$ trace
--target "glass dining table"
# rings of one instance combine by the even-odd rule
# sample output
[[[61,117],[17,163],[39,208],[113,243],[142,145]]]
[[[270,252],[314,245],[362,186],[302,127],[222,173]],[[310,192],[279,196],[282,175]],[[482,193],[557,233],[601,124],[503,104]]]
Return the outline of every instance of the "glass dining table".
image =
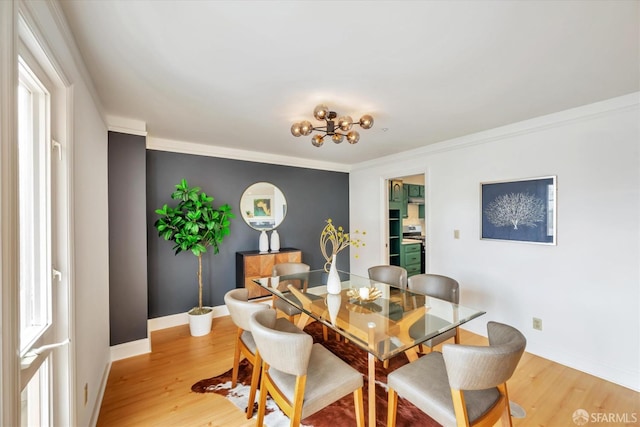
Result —
[[[368,353],[368,426],[376,426],[375,389],[375,360],[384,361],[404,352],[411,362],[419,357],[415,348],[420,344],[486,313],[485,312],[446,301],[346,272],[339,271],[342,288],[341,294],[328,294],[326,287],[328,274],[323,270],[313,270],[309,272],[289,275],[254,279],[254,283],[302,311],[296,326],[303,329],[310,320],[319,321]]]

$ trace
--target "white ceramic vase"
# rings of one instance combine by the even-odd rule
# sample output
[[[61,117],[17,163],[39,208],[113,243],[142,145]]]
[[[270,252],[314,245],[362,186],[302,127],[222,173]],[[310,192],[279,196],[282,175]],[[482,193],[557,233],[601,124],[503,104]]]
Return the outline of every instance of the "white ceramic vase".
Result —
[[[268,237],[266,233],[266,231],[262,230],[260,234],[259,243],[259,252],[263,253],[267,253],[269,250],[269,244]]]
[[[271,242],[270,244],[271,252],[279,252],[280,246],[280,240],[278,232],[274,229],[271,235]]]
[[[341,281],[337,270],[336,261],[336,255],[333,255],[327,281],[327,292],[330,294],[340,294],[342,289]]]

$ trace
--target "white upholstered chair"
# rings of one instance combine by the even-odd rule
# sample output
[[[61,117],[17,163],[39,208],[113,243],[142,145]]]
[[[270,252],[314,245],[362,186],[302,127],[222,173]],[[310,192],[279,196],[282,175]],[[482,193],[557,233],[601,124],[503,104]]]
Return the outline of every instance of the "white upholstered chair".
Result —
[[[446,427],[461,426],[493,426],[498,420],[502,420],[502,426],[512,426],[506,381],[513,375],[526,346],[526,339],[518,330],[510,326],[495,322],[488,322],[487,327],[490,346],[471,346],[452,344],[444,344],[442,353],[432,352],[390,373],[387,378],[389,390],[388,417],[387,427],[395,427],[398,396],[405,398],[436,421]]]
[[[406,290],[407,284],[407,271],[403,267],[391,265],[379,265],[368,268],[368,275],[370,279],[385,283],[392,284]]]
[[[281,276],[309,272],[310,270],[310,266],[306,264],[298,262],[289,262],[287,263],[283,263],[275,264],[272,271],[272,276]],[[279,310],[285,314],[290,322],[294,322],[294,316],[300,314],[300,310],[294,307],[275,295],[273,298],[273,308]],[[299,288],[304,288],[304,284],[302,280],[297,280],[298,283],[292,283]],[[286,286],[290,283],[279,283],[286,290]]]
[[[246,414],[247,418],[252,418],[256,391],[259,379],[260,371],[260,362],[256,358],[256,346],[250,329],[249,320],[252,314],[259,311],[269,309],[268,304],[248,302],[248,289],[240,288],[227,292],[224,297],[225,304],[234,323],[237,327],[233,365],[232,378],[232,387],[236,386],[237,382],[240,358],[244,356],[253,366],[248,404]],[[297,328],[285,319],[278,319],[275,325],[276,329],[289,330],[297,330]]]
[[[276,310],[265,310],[253,314],[250,321],[252,331],[262,363],[262,369],[257,426],[263,425],[268,393],[291,421],[289,426],[298,426],[301,420],[313,414],[346,395],[353,393],[357,423],[359,427],[364,425],[363,388],[363,375],[340,359],[320,344],[314,344],[311,336],[299,330],[295,332],[285,332],[274,329],[276,318]]]
[[[459,283],[455,280],[449,277],[435,274],[422,274],[413,276],[408,279],[408,289],[412,291],[454,303],[458,305],[460,293],[459,288]],[[459,333],[458,328],[454,328],[421,344],[422,348],[427,347],[432,348],[437,345],[452,338],[456,344],[459,344]]]

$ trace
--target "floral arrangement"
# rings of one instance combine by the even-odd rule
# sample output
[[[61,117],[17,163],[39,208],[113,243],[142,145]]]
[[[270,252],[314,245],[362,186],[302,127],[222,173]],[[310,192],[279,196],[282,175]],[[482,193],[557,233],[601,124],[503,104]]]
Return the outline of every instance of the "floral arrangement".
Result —
[[[322,231],[320,238],[320,247],[326,262],[324,267],[325,271],[328,271],[332,262],[332,258],[348,246],[353,246],[357,248],[365,245],[360,239],[354,238],[340,226],[336,228],[333,223],[331,218],[325,220],[326,224]],[[367,235],[364,231],[361,234],[357,229],[353,234],[358,234]]]

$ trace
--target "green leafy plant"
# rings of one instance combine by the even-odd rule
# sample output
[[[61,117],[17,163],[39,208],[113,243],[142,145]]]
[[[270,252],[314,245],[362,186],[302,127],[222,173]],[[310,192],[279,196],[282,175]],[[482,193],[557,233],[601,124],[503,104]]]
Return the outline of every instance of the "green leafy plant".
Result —
[[[212,247],[215,254],[219,253],[220,245],[223,241],[224,237],[230,235],[230,219],[235,217],[229,205],[225,204],[216,209],[212,205],[214,198],[201,191],[200,187],[190,187],[184,178],[176,187],[176,191],[172,193],[171,198],[179,201],[175,207],[170,207],[165,203],[162,208],[154,210],[160,217],[154,224],[160,236],[165,240],[174,242],[175,254],[185,251],[191,251],[198,259],[198,306],[191,310],[190,314],[204,314],[211,310],[203,308],[202,295],[202,254],[206,253],[208,248]]]

